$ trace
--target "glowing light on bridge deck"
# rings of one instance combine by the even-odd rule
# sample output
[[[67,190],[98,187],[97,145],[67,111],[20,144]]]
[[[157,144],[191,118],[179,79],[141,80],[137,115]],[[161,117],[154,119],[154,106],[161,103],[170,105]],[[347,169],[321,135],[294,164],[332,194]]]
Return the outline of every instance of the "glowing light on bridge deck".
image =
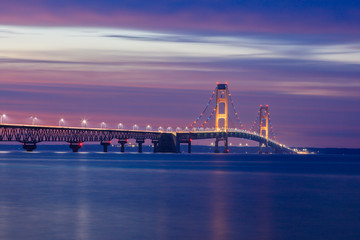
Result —
[[[161,131],[159,132],[164,131],[163,127],[160,126],[158,129],[158,131]]]
[[[59,121],[59,126],[64,126],[65,122],[65,121],[62,117]]]
[[[125,126],[121,123],[118,124],[118,129],[123,129],[124,127]]]
[[[6,118],[6,114],[2,114],[1,116],[0,114],[0,123],[2,124],[3,123],[5,118]]]
[[[101,129],[105,129],[106,127],[106,123],[105,122],[101,122],[100,127]]]
[[[83,127],[86,127],[87,125],[87,120],[83,119],[81,123],[82,128]]]
[[[139,126],[136,124],[133,125],[133,130],[139,130]]]
[[[32,125],[35,125],[37,120],[38,120],[38,118],[33,116],[30,116],[30,118],[32,121]]]
[[[167,130],[167,132],[172,132],[173,131],[172,127],[168,127]]]
[[[146,128],[147,131],[151,131],[152,129],[153,128],[149,125],[147,125]]]
[[[178,132],[182,130],[180,127],[176,127],[176,132]]]

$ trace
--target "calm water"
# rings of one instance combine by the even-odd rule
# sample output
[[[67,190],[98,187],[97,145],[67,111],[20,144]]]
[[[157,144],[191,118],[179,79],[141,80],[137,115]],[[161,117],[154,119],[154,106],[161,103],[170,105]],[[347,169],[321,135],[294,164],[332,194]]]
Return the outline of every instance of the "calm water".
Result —
[[[256,155],[214,154],[138,154],[103,153],[0,152],[0,239],[198,239],[327,239],[360,239],[360,156],[309,155],[305,156],[271,155],[263,156]]]

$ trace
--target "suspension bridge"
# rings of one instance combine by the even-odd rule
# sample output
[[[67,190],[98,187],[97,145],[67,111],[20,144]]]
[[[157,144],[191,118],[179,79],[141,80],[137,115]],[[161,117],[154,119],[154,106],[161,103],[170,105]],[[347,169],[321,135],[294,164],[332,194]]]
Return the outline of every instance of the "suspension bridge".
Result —
[[[24,149],[28,151],[32,151],[36,149],[38,143],[43,142],[67,142],[74,153],[77,152],[82,146],[84,142],[99,142],[103,147],[104,152],[108,152],[108,147],[113,139],[117,140],[121,147],[121,152],[125,152],[125,146],[130,139],[135,139],[138,146],[138,152],[142,152],[142,147],[146,139],[150,139],[153,145],[154,152],[164,152],[179,153],[181,144],[188,144],[188,153],[191,153],[191,145],[193,140],[211,139],[215,139],[215,153],[219,153],[219,143],[223,142],[223,153],[229,153],[228,138],[240,138],[254,141],[259,143],[259,153],[268,153],[270,148],[275,153],[296,153],[298,152],[278,142],[273,131],[268,105],[260,106],[257,117],[249,130],[245,130],[235,106],[227,83],[217,83],[216,87],[206,106],[199,116],[187,127],[183,129],[177,128],[176,131],[158,129],[158,131],[150,130],[140,130],[108,129],[98,128],[55,126],[8,124],[0,123],[0,141],[17,142],[22,143]]]

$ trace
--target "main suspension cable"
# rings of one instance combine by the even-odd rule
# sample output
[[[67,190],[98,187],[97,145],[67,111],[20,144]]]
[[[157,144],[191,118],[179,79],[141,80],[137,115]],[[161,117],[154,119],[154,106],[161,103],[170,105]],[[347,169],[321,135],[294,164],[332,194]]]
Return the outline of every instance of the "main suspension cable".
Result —
[[[241,121],[239,117],[239,115],[236,110],[234,103],[232,99],[230,91],[228,90],[229,93],[228,93],[232,107],[235,115],[240,124],[241,129],[244,130],[245,130],[244,126]]]
[[[215,94],[215,89],[212,93],[212,95],[209,100],[206,106],[198,118],[191,124],[190,125],[189,129],[190,127],[190,129],[199,122],[200,118],[201,119],[208,108],[213,99]]]

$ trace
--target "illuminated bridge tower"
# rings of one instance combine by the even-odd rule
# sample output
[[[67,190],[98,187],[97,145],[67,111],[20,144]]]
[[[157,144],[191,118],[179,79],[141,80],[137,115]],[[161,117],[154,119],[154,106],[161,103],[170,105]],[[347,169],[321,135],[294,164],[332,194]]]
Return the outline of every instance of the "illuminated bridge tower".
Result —
[[[217,83],[216,92],[216,111],[215,126],[215,130],[219,132],[221,131],[223,132],[227,132],[228,128],[228,87],[227,83],[223,84]],[[224,133],[222,137],[217,137],[215,141],[215,153],[219,153],[218,145],[219,141],[224,141],[224,153],[228,153],[228,139],[226,133],[225,135]]]
[[[259,129],[259,135],[264,137],[265,139],[266,137],[266,142],[259,142],[259,153],[262,153],[262,148],[265,147],[266,154],[267,152],[268,154],[268,144],[269,126],[269,114],[268,105],[264,106],[260,105],[260,111],[259,109],[260,114]]]

